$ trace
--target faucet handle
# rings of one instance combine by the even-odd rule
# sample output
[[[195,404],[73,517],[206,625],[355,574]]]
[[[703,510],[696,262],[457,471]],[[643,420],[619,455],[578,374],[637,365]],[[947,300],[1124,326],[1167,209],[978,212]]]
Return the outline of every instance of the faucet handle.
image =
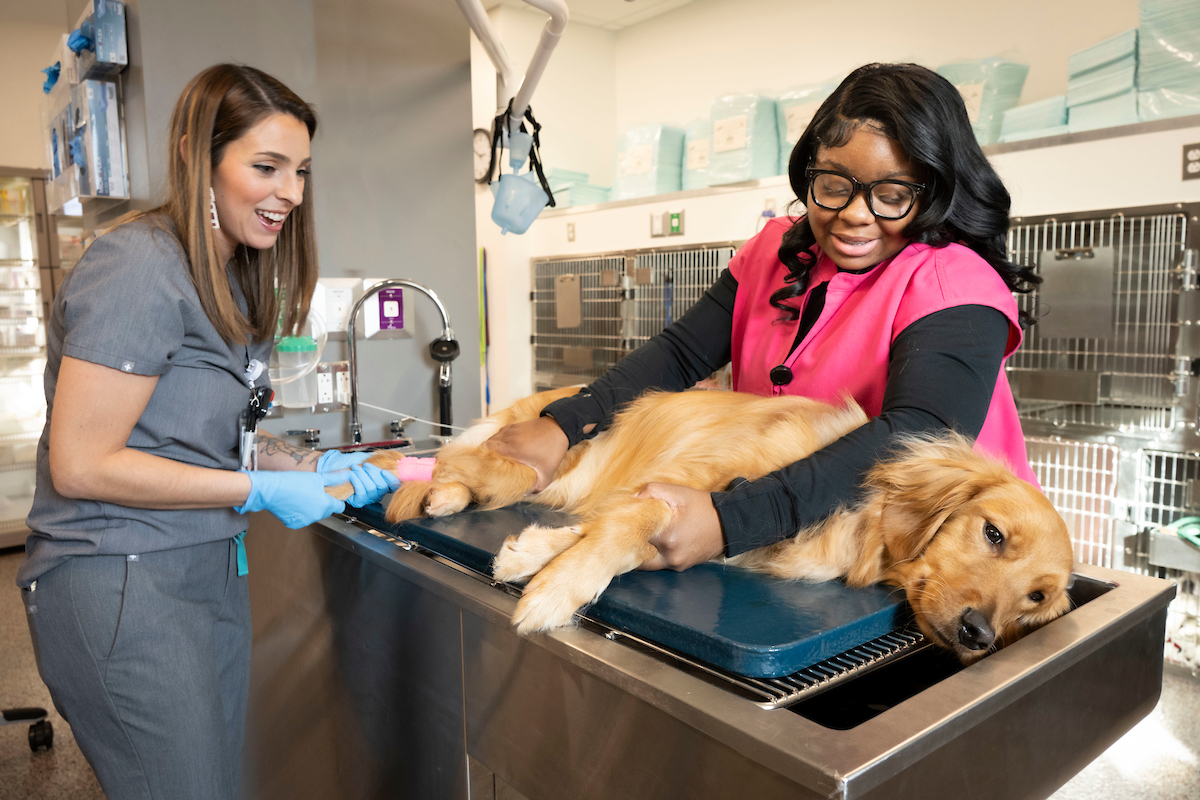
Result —
[[[303,436],[305,445],[312,449],[316,449],[319,443],[319,439],[320,429],[306,428],[308,429],[287,430],[285,435],[292,436]]]
[[[390,431],[394,439],[404,438],[404,427],[415,420],[413,417],[406,416],[390,421]]]
[[[430,354],[433,360],[443,363],[447,363],[456,359],[460,353],[460,345],[454,338],[440,338],[433,341],[430,345]]]

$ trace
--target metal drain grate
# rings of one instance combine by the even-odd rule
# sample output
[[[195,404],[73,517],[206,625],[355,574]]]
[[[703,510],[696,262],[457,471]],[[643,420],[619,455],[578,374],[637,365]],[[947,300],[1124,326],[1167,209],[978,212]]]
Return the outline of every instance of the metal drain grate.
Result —
[[[765,709],[785,708],[898,659],[933,646],[914,625],[896,630],[789,675],[777,678],[747,678],[697,661],[670,649],[587,618],[583,618],[587,627],[610,639],[659,657],[664,657],[683,670],[753,701]]]

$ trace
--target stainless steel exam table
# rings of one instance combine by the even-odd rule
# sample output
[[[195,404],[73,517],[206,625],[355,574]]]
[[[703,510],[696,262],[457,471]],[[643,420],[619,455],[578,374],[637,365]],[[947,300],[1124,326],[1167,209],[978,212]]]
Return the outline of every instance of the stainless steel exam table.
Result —
[[[377,506],[291,532],[265,513],[255,514],[247,537],[254,622],[254,656],[243,788],[257,798],[527,798],[531,800],[737,798],[1045,798],[1146,715],[1160,697],[1165,611],[1176,589],[1168,581],[1080,565],[1073,594],[1077,607],[1060,619],[966,669],[926,645],[885,602],[871,607],[896,630],[878,637],[870,625],[857,635],[874,639],[789,675],[747,676],[707,661],[704,645],[662,637],[655,623],[629,631],[613,623],[602,598],[578,627],[546,635],[518,637],[509,625],[518,589],[493,583],[487,575],[488,548],[549,511],[524,506],[493,512],[468,512],[446,520],[389,526]],[[671,585],[633,590],[691,619],[723,617],[723,570],[695,573],[704,586],[702,614]],[[770,598],[750,593],[768,622],[784,613]]]

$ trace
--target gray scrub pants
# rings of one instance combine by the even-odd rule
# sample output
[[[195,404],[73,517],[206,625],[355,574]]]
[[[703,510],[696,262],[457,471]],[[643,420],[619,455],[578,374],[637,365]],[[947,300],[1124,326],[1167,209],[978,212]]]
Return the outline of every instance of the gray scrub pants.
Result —
[[[67,720],[80,747],[109,799],[232,800],[237,797],[249,678],[251,631],[247,578],[237,576],[235,543],[227,540],[173,550],[132,555],[76,556],[40,577],[33,590],[22,591],[39,670],[58,711]]]

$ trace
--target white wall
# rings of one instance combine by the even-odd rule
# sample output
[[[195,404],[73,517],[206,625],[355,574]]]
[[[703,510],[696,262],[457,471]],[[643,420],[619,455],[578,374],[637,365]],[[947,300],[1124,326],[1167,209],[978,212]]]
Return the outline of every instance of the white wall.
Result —
[[[40,70],[51,65],[51,57],[63,33],[67,32],[65,24],[60,25],[5,19],[0,26],[0,51],[3,55],[4,80],[0,80],[0,166],[48,169],[49,163],[41,133],[40,115],[43,75]]]
[[[1182,181],[1183,146],[1200,141],[1200,117],[1190,117],[1193,126],[1087,141],[1079,141],[1066,145],[995,154],[988,157],[1013,197],[1012,215],[1024,217],[1164,204],[1200,202],[1200,180]]]
[[[616,32],[570,21],[530,102],[534,115],[545,130],[541,152],[546,166],[566,168],[589,173],[591,183],[610,186],[614,149],[613,119],[616,115]],[[519,73],[523,74],[548,18],[543,12],[499,6],[488,13],[494,28]],[[495,73],[479,41],[472,35],[472,69],[473,115],[475,127],[490,128],[496,110]]]
[[[690,119],[707,116],[711,100],[726,93],[760,91],[777,94],[792,86],[840,78],[854,68],[870,61],[913,61],[934,68],[951,60],[1006,55],[1031,64],[1021,102],[1030,102],[1066,92],[1068,55],[1139,24],[1137,0],[1000,0],[988,4],[954,0],[804,0],[700,0],[619,32],[617,39],[617,112],[613,134],[648,123],[686,124]]]
[[[591,183],[610,185],[614,158],[615,72],[616,33],[577,23],[569,23],[530,102],[543,131],[541,154],[545,164],[589,173]],[[483,408],[499,408],[529,392],[531,369],[528,346],[530,322],[528,283],[531,239],[527,236],[503,235],[490,219],[493,198],[488,188],[476,184],[476,241],[486,254],[489,274],[488,318],[492,344],[487,373],[480,377]],[[499,6],[488,13],[493,27],[518,71],[523,74],[548,17],[543,13]],[[496,109],[495,71],[476,37],[471,35],[471,70],[474,127],[490,130]],[[502,171],[511,172],[507,162]],[[524,348],[518,341],[524,335]]]

